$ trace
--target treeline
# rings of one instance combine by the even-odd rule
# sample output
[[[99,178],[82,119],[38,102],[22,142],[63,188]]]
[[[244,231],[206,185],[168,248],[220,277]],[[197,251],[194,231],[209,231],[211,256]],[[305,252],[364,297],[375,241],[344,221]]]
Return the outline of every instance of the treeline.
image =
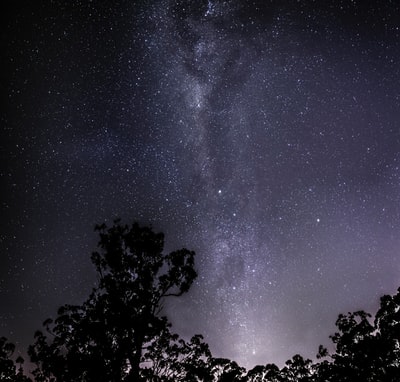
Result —
[[[59,309],[55,320],[49,319],[44,322],[44,329],[35,333],[34,342],[27,350],[33,370],[29,370],[30,378],[24,374],[22,357],[12,358],[16,347],[4,337],[0,338],[0,381],[39,382],[140,382],[182,381],[195,382],[337,382],[400,381],[400,288],[395,296],[382,296],[379,310],[373,319],[370,314],[360,311],[339,316],[336,322],[337,332],[330,337],[333,343],[331,354],[321,345],[315,362],[296,354],[282,369],[273,364],[261,365],[247,371],[234,361],[213,357],[201,335],[197,335],[187,342],[172,332],[167,318],[162,315],[162,306],[166,299],[178,297],[187,292],[197,276],[194,266],[194,252],[185,249],[163,254],[164,236],[147,227],[142,227],[135,223],[129,226],[116,221],[110,228],[105,225],[97,226],[100,238],[98,251],[93,253],[91,258],[98,275],[99,283],[82,305],[64,305]]]

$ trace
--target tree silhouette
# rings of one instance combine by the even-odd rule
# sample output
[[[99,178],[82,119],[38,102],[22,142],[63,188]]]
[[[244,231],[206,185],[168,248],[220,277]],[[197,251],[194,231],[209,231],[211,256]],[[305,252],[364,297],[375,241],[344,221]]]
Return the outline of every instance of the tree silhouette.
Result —
[[[0,381],[6,381],[15,376],[15,366],[13,360],[10,358],[14,352],[15,345],[7,341],[7,338],[1,336],[0,341]]]
[[[256,366],[248,372],[246,377],[246,381],[251,382],[283,382],[284,378],[279,368],[274,364],[268,364],[264,366],[258,365]]]
[[[245,368],[241,367],[234,361],[228,359],[222,358],[213,358],[211,361],[211,370],[213,377],[213,381],[220,382],[241,382],[246,381],[245,372]]]
[[[374,324],[377,329],[376,338],[377,336],[377,365],[381,370],[381,374],[384,374],[387,381],[400,381],[400,288],[399,288],[396,295],[392,296],[388,295],[381,297],[381,303],[380,308],[376,314]]]
[[[0,381],[12,381],[16,374],[16,370],[15,365],[11,357],[15,349],[15,345],[9,342],[6,337],[1,337],[0,340]]]
[[[336,324],[338,331],[331,338],[335,346],[334,354],[329,354],[325,348],[320,347],[318,358],[329,358],[317,365],[319,381],[333,381],[337,382],[370,381],[391,382],[400,381],[400,287],[395,296],[384,295],[381,299],[381,304],[373,322],[370,314],[363,311],[339,315]]]
[[[35,333],[35,343],[28,348],[31,359],[37,366],[33,373],[37,381],[140,381],[140,367],[145,349],[155,345],[159,336],[165,336],[169,333],[167,319],[160,316],[164,300],[169,297],[179,296],[188,291],[197,274],[194,269],[194,252],[185,249],[163,254],[164,238],[163,233],[154,233],[151,228],[142,227],[135,223],[129,226],[116,221],[109,229],[105,224],[95,227],[100,236],[99,251],[92,254],[92,261],[96,268],[99,278],[99,284],[81,306],[65,305],[59,309],[56,321],[48,320],[44,323],[47,334],[40,332]]]
[[[0,337],[0,381],[21,382],[32,382],[29,378],[24,375],[22,365],[24,363],[24,359],[19,355],[14,363],[11,357],[13,356],[15,349],[15,345],[7,340],[8,339],[4,337]],[[15,363],[20,365],[17,371]]]
[[[305,359],[297,354],[291,358],[293,359],[286,361],[285,366],[281,371],[282,377],[284,381],[291,382],[310,382],[314,381],[314,371],[312,365],[312,361],[309,359]]]
[[[248,372],[243,380],[250,382],[400,382],[400,287],[395,296],[386,295],[382,297],[380,307],[373,321],[371,315],[363,311],[350,312],[346,314],[340,314],[336,322],[337,332],[330,336],[334,346],[331,354],[321,344],[317,356],[318,361],[314,363],[298,355],[287,361],[282,369],[273,364],[268,364],[264,366],[256,366]],[[224,362],[229,365],[229,361]]]
[[[34,344],[29,347],[28,353],[36,367],[33,371],[35,382],[173,382],[400,382],[400,287],[395,295],[381,296],[380,307],[374,318],[363,310],[339,315],[336,323],[337,331],[330,337],[333,343],[332,352],[320,345],[316,363],[297,354],[287,361],[281,369],[275,365],[256,366],[247,372],[233,360],[222,358],[213,358],[208,346],[200,335],[196,335],[188,341],[171,332],[171,325],[162,314],[163,304],[166,299],[179,296],[188,291],[197,276],[194,266],[194,252],[185,249],[163,254],[164,238],[163,233],[154,233],[151,228],[142,227],[135,223],[129,226],[116,221],[110,228],[104,224],[96,227],[100,237],[99,250],[93,253],[91,258],[98,275],[98,284],[82,305],[65,305],[59,308],[56,320],[49,319],[44,322],[45,331],[36,331]],[[0,381],[29,382],[23,373],[23,358],[17,357],[18,369],[12,358],[15,346],[2,336],[0,342]]]
[[[144,366],[141,370],[141,375],[144,380],[154,382],[162,381],[211,382],[212,380],[210,366],[211,354],[207,344],[203,342],[203,338],[200,334],[195,336],[188,342],[180,339],[178,335],[170,332],[167,326],[163,331],[148,347],[143,357]]]

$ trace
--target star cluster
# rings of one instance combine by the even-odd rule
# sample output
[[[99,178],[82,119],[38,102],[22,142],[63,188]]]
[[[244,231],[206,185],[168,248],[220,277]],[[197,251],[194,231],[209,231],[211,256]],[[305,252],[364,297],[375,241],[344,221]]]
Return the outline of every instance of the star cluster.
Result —
[[[151,225],[166,234],[167,250],[185,246],[196,251],[199,277],[189,294],[165,307],[175,329],[184,336],[202,333],[215,355],[230,358],[247,367],[270,362],[281,364],[297,352],[311,358],[332,332],[337,314],[350,310],[376,310],[379,295],[393,293],[400,283],[399,270],[400,180],[399,5],[389,1],[323,1],[197,1],[165,0],[157,2],[52,2],[4,9],[2,28],[2,133],[0,145],[4,158],[1,167],[1,229],[0,326],[2,333],[23,347],[32,341],[33,331],[63,303],[80,301],[87,296],[95,280],[89,257],[96,244],[93,224],[119,217]]]

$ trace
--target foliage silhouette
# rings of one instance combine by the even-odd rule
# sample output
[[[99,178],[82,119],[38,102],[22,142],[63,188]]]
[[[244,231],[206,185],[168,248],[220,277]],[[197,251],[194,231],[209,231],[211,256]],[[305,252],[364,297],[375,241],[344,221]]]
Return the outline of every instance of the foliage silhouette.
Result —
[[[275,382],[280,382],[284,380],[281,372],[279,368],[274,364],[268,364],[264,366],[258,365],[256,366],[247,373],[247,377],[246,381],[251,382],[260,382],[264,381]]]
[[[222,382],[240,382],[245,381],[245,368],[241,367],[234,361],[228,359],[222,358],[213,358],[211,361],[211,372],[215,381]]]
[[[105,224],[95,227],[100,236],[99,250],[91,255],[99,277],[99,286],[93,290],[88,299],[81,306],[65,305],[59,309],[56,321],[46,320],[44,324],[47,334],[40,332],[35,333],[35,342],[28,350],[32,360],[37,366],[33,373],[37,381],[140,381],[140,367],[146,347],[154,345],[154,340],[160,336],[168,335],[168,323],[165,317],[160,317],[163,301],[168,297],[179,296],[188,291],[197,274],[194,269],[194,252],[183,249],[163,255],[164,237],[162,233],[154,233],[151,228],[141,227],[135,223],[129,226],[116,221],[109,229]]]
[[[180,339],[178,335],[170,332],[167,326],[161,334],[148,346],[142,360],[144,365],[141,370],[141,376],[143,380],[155,382],[162,381],[177,381],[198,382],[203,381],[205,382],[212,381],[210,366],[211,354],[207,344],[203,342],[202,335],[196,335],[188,342]]]
[[[24,363],[24,359],[20,356],[18,356],[15,362],[11,358],[15,350],[15,345],[7,340],[8,339],[4,337],[0,337],[0,381],[25,382],[32,382],[28,377],[24,376],[22,365]],[[19,364],[18,370],[15,364]]]
[[[0,381],[5,381],[10,378],[14,376],[16,372],[15,369],[15,365],[11,357],[15,349],[15,345],[9,342],[6,337],[1,337],[0,340]]]
[[[285,381],[292,382],[309,382],[313,381],[314,371],[312,365],[312,360],[306,359],[297,354],[291,358],[293,359],[288,360],[285,364],[286,366],[281,370],[282,376]]]
[[[319,380],[324,381],[350,382],[359,381],[370,381],[393,382],[400,381],[400,287],[394,296],[386,295],[381,298],[380,307],[373,321],[370,314],[363,311],[339,315],[336,324],[338,331],[331,338],[335,347],[333,354],[329,354],[325,348],[320,347],[319,358],[328,358],[317,366]]]
[[[315,362],[295,354],[281,369],[274,364],[258,365],[248,371],[232,360],[213,357],[201,335],[195,335],[188,342],[171,332],[171,326],[166,317],[162,316],[163,301],[168,298],[180,296],[188,291],[197,276],[194,266],[194,252],[185,249],[163,254],[164,236],[160,233],[154,233],[151,228],[142,227],[135,223],[129,226],[116,221],[110,228],[105,225],[95,227],[100,236],[99,251],[92,254],[91,258],[98,275],[98,284],[82,305],[65,305],[61,307],[55,320],[49,319],[44,322],[45,331],[36,331],[34,344],[29,347],[28,353],[36,367],[32,372],[35,382],[129,382],[133,381],[160,382],[184,381],[191,382],[400,382],[400,287],[395,295],[381,297],[379,309],[374,318],[363,310],[339,315],[336,323],[337,331],[330,337],[333,345],[331,353],[321,344]],[[2,336],[0,342],[0,381],[29,382],[23,373],[23,359],[12,360],[15,346]]]

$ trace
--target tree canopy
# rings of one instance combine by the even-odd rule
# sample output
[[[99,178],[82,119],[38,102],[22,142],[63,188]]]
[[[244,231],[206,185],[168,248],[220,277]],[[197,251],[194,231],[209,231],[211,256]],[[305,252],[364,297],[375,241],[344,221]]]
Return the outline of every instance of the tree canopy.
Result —
[[[82,305],[65,305],[59,309],[57,319],[45,321],[46,333],[36,332],[36,342],[28,349],[32,360],[37,366],[33,373],[38,381],[52,380],[57,381],[138,381],[140,377],[140,366],[144,352],[148,347],[153,346],[156,338],[169,334],[167,319],[161,315],[163,301],[167,298],[179,296],[188,291],[197,274],[194,268],[194,252],[183,248],[164,255],[164,234],[154,232],[150,227],[142,227],[135,223],[129,226],[116,221],[110,228],[104,224],[96,227],[100,237],[99,250],[92,254],[91,259],[96,268],[99,280],[98,285]]]
[[[35,340],[28,350],[31,361],[35,366],[32,375],[35,382],[141,382],[168,382],[177,381],[200,382],[400,382],[400,287],[395,295],[381,297],[379,309],[374,317],[363,311],[349,312],[338,316],[335,333],[330,336],[332,343],[331,352],[321,345],[315,360],[305,359],[299,354],[295,355],[281,368],[273,364],[259,365],[248,371],[232,360],[213,357],[207,344],[201,335],[195,335],[189,341],[172,332],[168,318],[163,315],[163,304],[166,299],[178,297],[187,292],[197,276],[194,266],[195,253],[185,248],[164,254],[164,235],[135,223],[126,226],[116,220],[111,227],[104,225],[95,226],[100,238],[97,251],[92,253],[91,258],[98,276],[98,284],[81,305],[65,305],[59,308],[56,319],[47,319],[43,324],[44,330],[35,332]],[[5,338],[0,337],[0,381],[30,382],[29,378],[24,376],[21,356],[14,360],[15,346]]]

